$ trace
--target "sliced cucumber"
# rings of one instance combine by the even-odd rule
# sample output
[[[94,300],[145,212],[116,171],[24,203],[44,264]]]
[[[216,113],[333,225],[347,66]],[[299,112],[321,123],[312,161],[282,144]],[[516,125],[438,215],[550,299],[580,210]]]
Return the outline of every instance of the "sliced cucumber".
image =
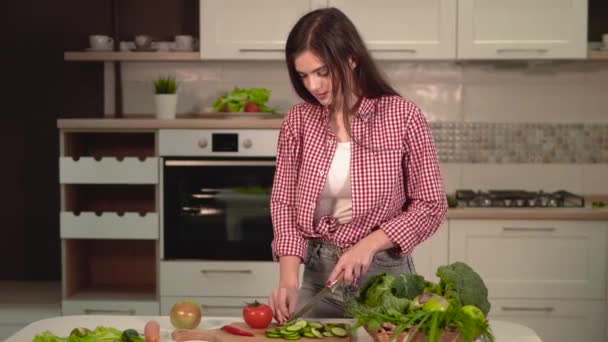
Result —
[[[347,336],[347,332],[345,329],[335,326],[330,329],[331,333],[337,337],[343,337]]]
[[[311,331],[313,335],[317,338],[323,338],[323,334],[318,330],[314,328]]]
[[[334,337],[334,336],[331,332],[327,331],[325,331],[321,334],[323,334],[323,336],[328,337]]]
[[[319,322],[310,322],[309,324],[312,328],[319,329],[323,329],[323,324],[322,324]]]
[[[298,320],[292,325],[296,326],[300,326],[302,328],[306,327],[307,325],[308,327],[308,322],[305,320],[301,319],[299,320]]]
[[[297,325],[293,324],[295,325],[289,326],[285,329],[290,332],[297,332],[303,329],[304,327],[300,325]]]
[[[270,338],[279,338],[283,337],[279,334],[271,333],[267,331],[266,333],[265,331],[265,335]]]
[[[316,338],[316,336],[311,332],[305,332],[302,334],[304,337],[311,338]]]
[[[288,340],[297,340],[301,338],[302,337],[298,334],[299,335],[289,336],[283,336],[283,339]]]

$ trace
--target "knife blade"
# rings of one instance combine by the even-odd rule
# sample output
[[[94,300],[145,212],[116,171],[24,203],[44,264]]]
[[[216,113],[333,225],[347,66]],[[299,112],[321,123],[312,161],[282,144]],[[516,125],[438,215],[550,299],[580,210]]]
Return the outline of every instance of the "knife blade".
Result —
[[[334,291],[343,279],[344,273],[343,269],[338,275],[336,279],[330,284],[325,287],[312,297],[308,302],[292,315],[290,319],[283,324],[291,323],[300,318],[311,309],[314,305],[320,301],[328,295],[334,292]]]

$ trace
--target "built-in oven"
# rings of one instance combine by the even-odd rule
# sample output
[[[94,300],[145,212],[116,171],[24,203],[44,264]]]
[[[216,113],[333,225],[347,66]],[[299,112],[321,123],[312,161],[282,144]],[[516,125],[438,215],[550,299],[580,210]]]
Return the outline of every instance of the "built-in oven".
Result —
[[[271,260],[271,244],[273,233],[269,207],[270,192],[275,170],[275,159],[278,130],[270,129],[246,129],[240,130],[164,130],[159,133],[159,147],[162,158],[162,243],[164,260],[231,260],[264,261]]]

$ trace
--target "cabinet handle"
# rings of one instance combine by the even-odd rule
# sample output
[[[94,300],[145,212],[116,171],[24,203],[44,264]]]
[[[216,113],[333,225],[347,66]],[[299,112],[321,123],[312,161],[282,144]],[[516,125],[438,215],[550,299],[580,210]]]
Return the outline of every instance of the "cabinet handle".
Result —
[[[556,230],[556,228],[552,227],[503,227],[503,231],[508,232],[552,232]]]
[[[548,53],[548,49],[538,48],[507,48],[505,49],[498,49],[495,51],[499,54],[518,53],[533,53],[538,54],[540,55]]]
[[[254,273],[250,270],[203,270],[205,269],[201,270],[201,273],[206,275],[208,274],[212,274],[216,273],[221,274],[250,274]]]
[[[283,52],[285,51],[284,48],[242,48],[238,50],[240,51],[238,52],[243,52],[247,53],[250,52]]]
[[[134,316],[136,314],[136,310],[132,309],[122,310],[107,310],[89,309],[85,309],[84,312],[86,315],[103,314],[119,314],[123,315],[125,314]]]
[[[556,309],[553,307],[501,307],[502,312],[503,311],[515,311],[536,312],[545,312],[550,313],[548,312],[552,312]]]
[[[242,309],[243,307],[243,305],[201,305],[202,308],[213,309]]]
[[[406,48],[397,48],[391,49],[375,48],[371,48],[370,51],[375,52],[401,52],[414,54],[418,52],[417,51],[416,49]]]

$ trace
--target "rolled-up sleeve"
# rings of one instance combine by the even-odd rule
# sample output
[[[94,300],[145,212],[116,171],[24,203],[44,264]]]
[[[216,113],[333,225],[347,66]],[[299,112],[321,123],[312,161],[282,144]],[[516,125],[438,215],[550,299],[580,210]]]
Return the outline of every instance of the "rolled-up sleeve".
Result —
[[[405,154],[403,165],[406,193],[406,204],[402,213],[378,225],[397,246],[403,255],[410,255],[415,247],[435,233],[435,232],[445,219],[448,207],[435,146],[429,126],[418,107],[414,107],[406,127],[405,146]]]
[[[278,141],[276,166],[270,202],[271,217],[273,226],[274,236],[272,243],[272,253],[274,261],[278,261],[280,256],[297,256],[304,260],[307,246],[307,241],[296,228],[296,197],[298,166],[300,157],[300,144],[297,137],[293,132],[293,128],[290,124],[291,115],[288,113],[281,127]]]

